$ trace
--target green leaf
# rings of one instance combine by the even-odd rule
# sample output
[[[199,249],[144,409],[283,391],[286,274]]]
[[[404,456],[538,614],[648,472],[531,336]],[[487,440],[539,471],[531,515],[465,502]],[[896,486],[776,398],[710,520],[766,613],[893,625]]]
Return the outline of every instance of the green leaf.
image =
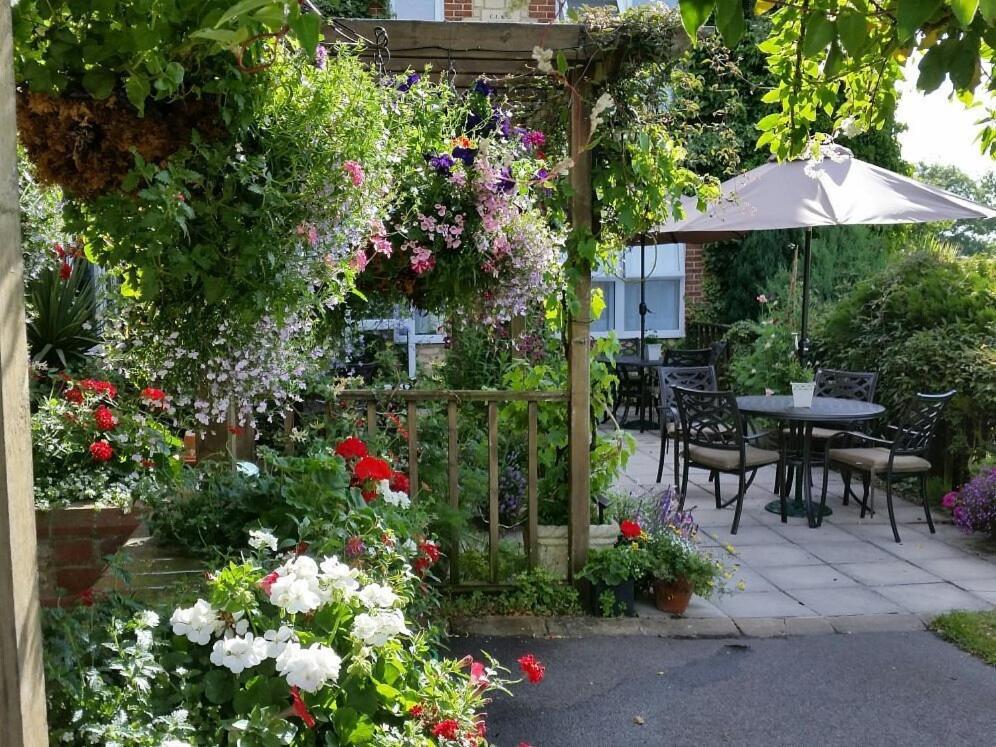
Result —
[[[758,130],[765,131],[772,129],[782,118],[782,113],[773,113],[765,116],[757,123],[756,127]]]
[[[869,41],[867,18],[861,14],[853,12],[843,12],[837,19],[838,36],[844,50],[852,57],[858,57],[864,51]]]
[[[91,94],[96,100],[105,99],[110,96],[117,81],[117,76],[113,73],[107,70],[99,68],[93,68],[85,73],[82,78],[82,83],[87,92]]]
[[[224,46],[234,46],[244,41],[249,38],[250,34],[249,30],[245,28],[240,28],[234,31],[221,29],[201,29],[190,34],[190,38],[195,38],[204,39],[217,42]]]
[[[693,43],[694,44],[696,40],[698,31],[705,23],[712,13],[717,0],[679,0],[680,12],[683,26]]]
[[[899,39],[904,40],[912,38],[920,27],[935,14],[942,4],[942,0],[899,0],[897,19],[897,28]]]
[[[979,6],[983,17],[990,24],[996,22],[996,0],[980,0]]]
[[[145,102],[150,93],[150,85],[148,80],[143,76],[136,74],[131,74],[125,82],[125,90],[128,99],[138,111],[140,116],[144,115]]]
[[[840,46],[835,40],[831,46],[824,65],[824,74],[827,78],[831,78],[837,75],[843,67],[845,58]]]
[[[918,65],[919,75],[917,81],[917,87],[924,92],[929,93],[937,89],[943,82],[947,74],[946,45],[940,44],[928,50]]]
[[[321,21],[317,15],[310,13],[299,14],[299,16],[290,22],[290,26],[298,40],[308,55],[314,55],[320,38],[321,28]]]
[[[278,6],[283,7],[283,3],[277,2],[274,0],[243,0],[229,8],[218,20],[215,25],[216,28],[220,27],[232,20],[250,13],[266,6]]]
[[[807,17],[805,25],[805,33],[803,45],[803,52],[806,57],[813,57],[820,53],[831,43],[835,35],[835,26],[821,11],[815,11]]]
[[[732,47],[739,41],[746,28],[742,0],[718,0],[716,8],[716,24],[727,46]]]
[[[979,0],[947,0],[955,16],[961,25],[966,28],[972,23],[979,6]]]

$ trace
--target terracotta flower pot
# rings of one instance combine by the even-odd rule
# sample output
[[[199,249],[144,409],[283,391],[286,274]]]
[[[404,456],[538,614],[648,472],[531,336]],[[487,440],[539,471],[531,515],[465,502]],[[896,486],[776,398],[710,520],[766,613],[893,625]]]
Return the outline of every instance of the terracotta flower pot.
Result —
[[[670,582],[655,580],[653,585],[655,596],[655,603],[657,608],[662,611],[678,615],[684,614],[688,607],[694,590],[692,584],[685,579],[678,579]]]

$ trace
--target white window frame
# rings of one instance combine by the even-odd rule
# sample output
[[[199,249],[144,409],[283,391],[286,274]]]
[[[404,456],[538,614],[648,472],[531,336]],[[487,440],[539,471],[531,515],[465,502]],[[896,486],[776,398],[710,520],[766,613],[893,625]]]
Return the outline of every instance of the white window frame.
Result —
[[[614,332],[618,339],[639,339],[639,330],[625,330],[626,285],[638,285],[640,276],[638,271],[627,273],[624,259],[620,258],[618,271],[614,273],[596,270],[592,274],[592,283],[614,283],[614,327],[607,331],[592,331],[592,337],[604,337]],[[677,244],[678,252],[678,271],[674,273],[647,274],[646,280],[678,280],[678,327],[674,329],[659,329],[647,328],[645,333],[666,339],[682,339],[685,335],[686,246],[685,244]],[[657,250],[657,245],[647,247],[648,255],[648,263],[652,269],[656,260],[649,253]],[[627,248],[639,250],[639,246],[631,245]]]
[[[407,349],[407,365],[409,378],[414,380],[417,375],[417,346],[423,344],[443,344],[445,340],[445,335],[438,333],[420,334],[415,332],[416,328],[416,317],[413,307],[406,316],[401,315],[403,310],[399,307],[397,316],[391,318],[369,319],[360,320],[357,324],[358,330],[370,332],[392,332],[392,341],[396,344],[404,344]]]

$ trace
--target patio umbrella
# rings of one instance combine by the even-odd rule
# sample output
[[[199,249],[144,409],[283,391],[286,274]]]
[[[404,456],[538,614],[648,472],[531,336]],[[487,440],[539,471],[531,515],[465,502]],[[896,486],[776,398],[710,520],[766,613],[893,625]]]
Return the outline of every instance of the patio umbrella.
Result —
[[[820,226],[909,224],[951,220],[995,218],[996,210],[855,158],[850,150],[835,144],[822,146],[822,160],[807,159],[779,163],[772,161],[721,183],[721,198],[702,212],[698,211],[692,198],[683,199],[685,218],[671,221],[657,228],[655,234],[658,241],[667,242],[705,243],[740,238],[749,231],[805,228],[803,263],[803,295],[799,350],[800,360],[804,357],[808,342],[807,337],[812,229]]]

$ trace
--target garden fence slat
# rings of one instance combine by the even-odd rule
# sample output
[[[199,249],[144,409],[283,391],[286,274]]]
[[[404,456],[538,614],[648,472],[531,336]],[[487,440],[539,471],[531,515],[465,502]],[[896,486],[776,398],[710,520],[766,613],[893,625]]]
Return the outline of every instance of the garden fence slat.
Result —
[[[367,433],[369,438],[373,439],[377,434],[377,404],[375,400],[371,400],[367,402],[366,412],[367,426]]]
[[[417,403],[409,400],[407,410],[408,452],[409,470],[410,490],[409,492],[410,498],[413,502],[417,499],[418,487],[418,447],[417,424]]]
[[[459,513],[459,459],[458,426],[457,416],[458,412],[458,406],[456,401],[449,401],[447,405],[448,437],[448,476],[449,498],[450,505],[455,513]],[[459,584],[459,530],[454,526],[451,538],[449,550],[450,582],[454,585]]]
[[[538,559],[538,498],[537,493],[538,473],[537,402],[531,400],[528,404],[527,459],[527,561],[530,568],[536,567]]]
[[[497,402],[491,401],[487,403],[488,426],[488,463],[489,485],[488,495],[489,505],[489,557],[490,579],[492,583],[498,583],[499,533],[498,434],[498,413]]]

